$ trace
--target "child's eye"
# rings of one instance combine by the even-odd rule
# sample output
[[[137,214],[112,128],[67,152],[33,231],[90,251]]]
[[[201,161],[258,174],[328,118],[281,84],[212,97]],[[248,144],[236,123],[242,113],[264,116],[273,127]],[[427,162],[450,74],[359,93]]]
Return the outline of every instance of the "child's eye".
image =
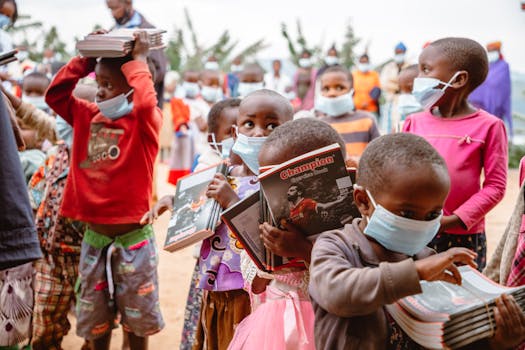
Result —
[[[405,211],[400,211],[399,214],[401,217],[412,219],[414,218],[415,214],[414,212],[407,210],[403,210]]]
[[[251,121],[247,121],[243,123],[243,127],[250,129],[254,127],[254,123]]]
[[[435,219],[442,213],[440,212],[433,212],[429,214],[428,214],[426,218],[427,221],[430,221]]]
[[[275,123],[270,123],[272,124],[268,124],[266,128],[271,131],[272,131],[279,125]]]

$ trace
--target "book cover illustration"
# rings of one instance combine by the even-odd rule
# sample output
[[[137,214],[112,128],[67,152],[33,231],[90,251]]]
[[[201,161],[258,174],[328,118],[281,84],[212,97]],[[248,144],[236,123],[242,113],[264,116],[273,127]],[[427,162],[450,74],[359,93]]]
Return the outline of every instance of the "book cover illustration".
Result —
[[[166,238],[164,249],[171,251],[181,249],[208,237],[213,233],[213,229],[219,218],[220,212],[220,207],[216,201],[206,196],[207,187],[216,173],[225,171],[225,165],[221,163],[220,165],[211,167],[202,171],[191,174],[180,179],[177,183],[172,216],[168,225],[168,232]]]
[[[346,167],[342,153],[338,144],[334,144],[294,158],[259,175],[261,186],[268,205],[273,222],[277,227],[282,227],[283,221],[294,225],[307,235],[315,235],[327,230],[340,228],[360,215],[353,202],[353,184]]]

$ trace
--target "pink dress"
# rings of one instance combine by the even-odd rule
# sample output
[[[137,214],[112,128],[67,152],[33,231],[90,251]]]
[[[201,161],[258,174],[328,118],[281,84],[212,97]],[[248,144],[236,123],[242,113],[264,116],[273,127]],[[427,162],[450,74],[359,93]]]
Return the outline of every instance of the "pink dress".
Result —
[[[283,274],[274,274],[273,279],[268,286],[264,295],[264,302],[257,307],[254,311],[237,326],[234,336],[228,350],[249,349],[263,349],[272,350],[276,349],[305,350],[315,350],[314,333],[314,314],[308,293],[308,282],[309,274],[307,270],[287,272]]]

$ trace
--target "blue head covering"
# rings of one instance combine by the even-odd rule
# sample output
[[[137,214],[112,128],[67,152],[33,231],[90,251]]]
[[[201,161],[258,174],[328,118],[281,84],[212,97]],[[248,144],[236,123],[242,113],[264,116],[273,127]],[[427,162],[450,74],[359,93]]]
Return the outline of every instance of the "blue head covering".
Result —
[[[399,50],[405,52],[407,49],[403,42],[399,42],[395,47],[395,50]]]

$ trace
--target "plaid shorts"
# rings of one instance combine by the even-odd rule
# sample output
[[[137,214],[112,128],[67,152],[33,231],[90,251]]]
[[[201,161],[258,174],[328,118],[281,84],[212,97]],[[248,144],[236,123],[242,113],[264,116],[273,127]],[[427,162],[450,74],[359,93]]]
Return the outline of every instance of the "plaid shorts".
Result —
[[[78,275],[78,267],[80,259],[80,255],[64,255],[62,256],[55,256],[51,259],[47,257],[38,261],[35,266],[36,270],[35,301],[35,306],[33,320],[33,339],[32,346],[33,350],[48,350],[61,349],[61,344],[64,336],[67,334],[71,327],[67,317],[68,313],[75,302],[74,285]]]
[[[77,315],[77,335],[89,340],[96,339],[110,333],[118,313],[121,317],[121,323],[125,331],[143,337],[157,333],[164,327],[159,305],[157,270],[158,254],[153,231],[151,224],[142,228],[117,237],[113,239],[88,229],[84,236],[81,251],[81,262],[79,268],[79,276],[76,287],[77,299],[76,311]]]

